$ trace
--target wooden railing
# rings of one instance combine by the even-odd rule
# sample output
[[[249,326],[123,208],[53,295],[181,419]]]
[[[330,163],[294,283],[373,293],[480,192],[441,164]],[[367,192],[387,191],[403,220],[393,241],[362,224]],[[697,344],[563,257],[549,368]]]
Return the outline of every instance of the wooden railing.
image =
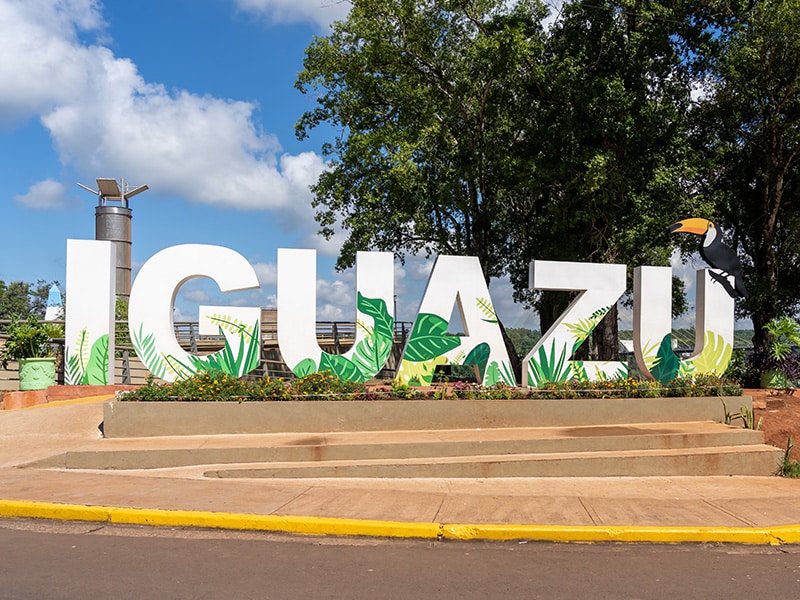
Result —
[[[277,326],[274,318],[267,311],[261,325],[262,345],[260,365],[251,375],[255,377],[266,375],[277,377],[292,377],[293,375],[283,361],[278,347]],[[116,345],[115,382],[121,384],[144,384],[150,373],[137,357],[129,340],[120,340],[119,333],[122,329],[118,325],[118,335]],[[356,328],[355,323],[342,321],[322,321],[317,323],[316,329],[319,345],[324,351],[338,354],[346,351],[354,344]],[[220,350],[224,345],[224,337],[220,335],[200,335],[197,322],[175,322],[174,326],[176,339],[183,349],[193,354],[206,354]],[[386,367],[379,373],[379,378],[391,378],[397,366],[403,346],[412,326],[409,322],[395,323],[395,337],[393,350]],[[18,364],[10,360],[7,369],[0,368],[0,391],[10,391],[18,389]],[[10,321],[0,319],[0,352],[6,340],[5,328]],[[57,355],[63,357],[64,339],[57,339],[52,342]],[[59,383],[63,383],[63,360],[60,360],[58,373]]]

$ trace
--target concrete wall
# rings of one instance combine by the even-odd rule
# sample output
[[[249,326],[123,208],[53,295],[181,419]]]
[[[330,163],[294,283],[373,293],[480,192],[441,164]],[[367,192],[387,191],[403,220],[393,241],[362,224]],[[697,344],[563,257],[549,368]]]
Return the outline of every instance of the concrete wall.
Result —
[[[752,407],[751,397],[734,397],[544,400],[442,400],[241,402],[200,403],[194,402],[107,402],[104,408],[104,431],[106,437],[132,437],[186,435],[247,434],[282,432],[316,432],[483,428],[569,426],[694,421],[724,421],[723,400],[729,412],[738,412],[741,407]]]

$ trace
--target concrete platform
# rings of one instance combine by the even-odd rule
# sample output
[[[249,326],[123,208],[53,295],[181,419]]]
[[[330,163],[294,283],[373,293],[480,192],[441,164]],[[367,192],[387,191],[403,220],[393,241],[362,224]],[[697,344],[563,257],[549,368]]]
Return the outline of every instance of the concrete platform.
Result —
[[[653,541],[705,541],[759,543],[800,543],[800,481],[764,476],[535,477],[414,477],[408,478],[320,477],[292,478],[210,478],[208,464],[122,470],[74,468],[46,462],[113,450],[147,454],[176,448],[177,439],[104,440],[100,432],[104,397],[75,401],[57,402],[22,410],[0,411],[0,516],[21,516],[181,526],[206,526],[322,534],[502,539]],[[258,450],[263,439],[234,436],[184,438],[203,451],[250,448]],[[329,443],[329,447],[355,445],[356,437]],[[492,442],[511,442],[519,437],[518,432]],[[405,434],[394,432],[392,443],[400,443]]]

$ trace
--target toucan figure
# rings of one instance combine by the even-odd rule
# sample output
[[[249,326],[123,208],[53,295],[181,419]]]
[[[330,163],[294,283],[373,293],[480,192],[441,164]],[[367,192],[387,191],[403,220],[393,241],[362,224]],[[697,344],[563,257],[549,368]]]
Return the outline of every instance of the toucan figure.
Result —
[[[669,229],[670,233],[685,232],[702,236],[702,242],[699,255],[713,268],[722,271],[723,275],[711,272],[711,277],[721,284],[732,298],[746,297],[747,292],[744,284],[742,267],[738,256],[734,250],[723,243],[719,232],[714,223],[702,218],[689,218],[671,225]],[[733,276],[733,286],[729,281],[727,276]]]

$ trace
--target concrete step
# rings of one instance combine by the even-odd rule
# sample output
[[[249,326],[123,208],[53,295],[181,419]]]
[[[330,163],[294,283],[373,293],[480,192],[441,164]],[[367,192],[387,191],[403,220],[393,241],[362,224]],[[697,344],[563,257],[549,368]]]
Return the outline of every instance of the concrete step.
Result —
[[[512,455],[487,455],[409,459],[286,463],[208,470],[204,472],[205,477],[228,478],[473,478],[524,477],[600,477],[689,476],[701,474],[707,476],[770,476],[777,472],[782,453],[779,449],[764,445],[752,446],[728,446],[709,448],[584,452]]]
[[[66,452],[28,465],[36,467],[78,469],[159,469],[200,465],[259,464],[259,472],[286,477],[374,476],[433,477],[440,475],[413,473],[456,472],[472,473],[479,472],[518,473],[492,476],[542,476],[525,474],[542,471],[565,476],[576,474],[575,461],[591,459],[594,463],[586,468],[594,476],[623,474],[629,460],[647,452],[684,450],[669,455],[672,463],[696,448],[702,452],[711,448],[738,448],[744,463],[749,449],[754,448],[762,463],[741,467],[741,474],[772,475],[778,464],[763,464],[763,433],[709,421],[694,422],[627,424],[597,426],[390,431],[334,432],[326,434],[284,434],[189,436],[108,439],[94,445],[92,450]],[[672,470],[644,474],[692,474],[670,466]],[[724,474],[733,474],[732,458],[728,456]],[[620,467],[597,466],[620,460]],[[475,463],[474,467],[454,467],[460,463]],[[444,477],[485,476],[451,474]],[[290,463],[296,463],[296,471],[287,470]],[[502,467],[486,466],[490,463],[503,463]],[[356,471],[363,475],[339,474]],[[685,459],[697,466],[697,459]],[[535,470],[529,464],[542,463]],[[434,464],[448,465],[435,469]]]

